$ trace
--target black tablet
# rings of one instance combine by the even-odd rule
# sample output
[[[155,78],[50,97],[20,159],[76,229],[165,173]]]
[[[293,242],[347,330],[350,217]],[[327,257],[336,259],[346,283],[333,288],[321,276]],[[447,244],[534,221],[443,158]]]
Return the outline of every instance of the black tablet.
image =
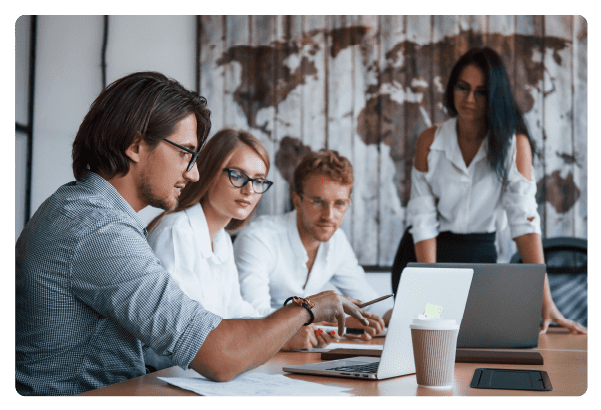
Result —
[[[544,371],[538,370],[499,369],[488,368],[476,368],[470,387],[474,388],[495,389],[520,390],[543,391],[549,391],[553,390],[548,374]]]

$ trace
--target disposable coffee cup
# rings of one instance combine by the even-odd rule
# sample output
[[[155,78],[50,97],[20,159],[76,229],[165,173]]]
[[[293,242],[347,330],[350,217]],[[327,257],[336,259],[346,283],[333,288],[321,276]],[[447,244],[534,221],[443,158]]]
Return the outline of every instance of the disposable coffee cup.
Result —
[[[442,389],[447,389],[452,387],[454,380],[454,373],[457,339],[459,326],[454,319],[428,318],[420,314],[410,325],[415,363],[417,384],[424,387]]]

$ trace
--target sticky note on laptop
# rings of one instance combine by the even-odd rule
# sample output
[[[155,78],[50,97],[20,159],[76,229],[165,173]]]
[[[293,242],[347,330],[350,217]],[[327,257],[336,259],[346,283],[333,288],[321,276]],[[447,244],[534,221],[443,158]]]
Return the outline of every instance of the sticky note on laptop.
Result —
[[[435,305],[430,303],[426,303],[425,309],[424,311],[424,315],[429,318],[440,318],[441,314],[444,309],[443,307]]]

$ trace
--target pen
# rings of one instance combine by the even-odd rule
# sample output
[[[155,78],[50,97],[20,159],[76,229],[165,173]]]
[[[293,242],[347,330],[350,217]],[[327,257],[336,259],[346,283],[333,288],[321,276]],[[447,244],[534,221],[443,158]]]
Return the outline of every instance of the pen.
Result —
[[[393,296],[393,294],[389,294],[367,302],[358,305],[359,308],[363,308],[365,307],[373,304],[386,299]]]

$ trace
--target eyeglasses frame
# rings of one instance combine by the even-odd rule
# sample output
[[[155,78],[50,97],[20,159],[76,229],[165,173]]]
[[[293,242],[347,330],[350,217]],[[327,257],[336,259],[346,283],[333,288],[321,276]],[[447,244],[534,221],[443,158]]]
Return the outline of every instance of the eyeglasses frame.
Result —
[[[335,204],[334,203],[333,207],[337,212],[344,213],[347,211],[348,207],[350,207],[352,203],[352,200],[349,196],[348,201],[347,205],[346,203],[345,209],[341,211],[341,210],[337,209]],[[296,194],[303,199],[305,199],[311,203],[312,205],[317,206],[317,201],[302,194],[298,193]],[[322,198],[320,198],[322,202],[329,205],[330,201],[326,201]],[[321,205],[321,210],[326,210],[323,205]]]
[[[169,140],[165,138],[162,140],[192,155],[192,157],[186,169],[186,172],[190,172],[195,164],[197,159],[200,152],[200,150],[198,151],[193,151],[186,148]]]
[[[488,99],[488,89],[482,89],[476,88],[472,89],[471,86],[466,86],[457,82],[453,87],[454,92],[457,92],[462,94],[464,98],[468,97],[470,93],[473,93],[475,99]]]
[[[273,184],[273,182],[268,180],[264,178],[251,178],[243,171],[236,168],[231,168],[227,167],[222,170],[228,173],[228,178],[231,184],[236,188],[242,189],[246,186],[248,182],[251,182],[251,188],[254,193],[261,195],[267,191]],[[241,173],[246,179],[243,184],[239,187],[235,185],[231,178],[232,178],[230,172],[235,171]],[[261,192],[257,192],[254,187],[255,181],[262,183],[268,183],[267,188]]]

